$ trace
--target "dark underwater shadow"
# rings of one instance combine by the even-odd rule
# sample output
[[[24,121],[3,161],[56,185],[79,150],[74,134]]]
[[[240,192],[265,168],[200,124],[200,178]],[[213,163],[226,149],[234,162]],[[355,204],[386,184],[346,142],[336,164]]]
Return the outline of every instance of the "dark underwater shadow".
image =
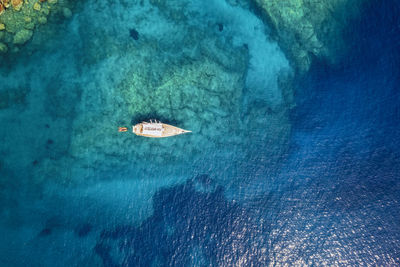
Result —
[[[201,262],[201,266],[221,266],[225,264],[237,262],[241,259],[246,258],[246,263],[265,266],[268,262],[267,255],[267,238],[269,229],[266,224],[260,224],[256,214],[225,198],[223,193],[224,189],[220,186],[215,187],[211,192],[200,192],[195,189],[195,182],[210,186],[213,182],[208,175],[204,174],[190,180],[182,185],[160,190],[153,198],[154,214],[138,227],[127,225],[117,226],[113,229],[104,229],[94,249],[95,253],[101,258],[105,266],[150,266],[153,262],[160,266],[191,266],[194,260]]]
[[[358,237],[361,244],[369,244],[368,253],[362,257],[360,264],[374,261],[373,255],[386,255],[390,258],[398,260],[399,240],[398,223],[400,211],[397,204],[400,199],[400,182],[398,178],[400,167],[400,92],[400,49],[400,2],[392,0],[388,1],[375,1],[366,2],[362,16],[347,28],[346,39],[349,49],[347,56],[335,66],[328,65],[327,62],[315,60],[308,74],[299,81],[296,98],[297,104],[291,116],[293,127],[292,145],[291,158],[282,169],[280,205],[287,211],[286,216],[279,219],[297,223],[302,215],[301,223],[310,223],[313,230],[307,233],[312,237],[319,234],[316,229],[329,227],[339,235],[349,235],[357,226],[356,221],[361,222],[367,233],[372,232],[376,239],[366,236],[356,236],[347,240],[340,240],[341,244],[355,251],[364,249],[354,241]],[[306,259],[314,255],[322,255],[323,251],[331,249],[329,245],[323,246],[310,239],[304,242],[306,254],[302,256]],[[309,218],[325,215],[331,216],[329,223],[313,221]],[[375,265],[389,265],[394,263],[380,259]],[[323,263],[327,264],[333,263],[335,259],[327,257]],[[299,226],[287,226],[290,230],[297,231]],[[290,208],[297,210],[290,216]],[[352,255],[343,255],[348,259],[352,259]]]

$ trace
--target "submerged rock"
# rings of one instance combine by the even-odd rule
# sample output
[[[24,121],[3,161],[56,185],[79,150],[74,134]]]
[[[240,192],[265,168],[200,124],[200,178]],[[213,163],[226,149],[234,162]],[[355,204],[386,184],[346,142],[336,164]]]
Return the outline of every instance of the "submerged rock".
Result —
[[[0,53],[6,53],[8,51],[8,47],[3,43],[0,42]]]
[[[79,237],[84,237],[88,235],[91,231],[93,227],[91,224],[87,223],[84,224],[80,225],[79,225],[74,229],[74,233]]]
[[[19,31],[15,34],[13,41],[14,44],[18,44],[18,45],[26,43],[32,37],[33,33],[31,30],[23,29]]]
[[[26,101],[26,97],[29,93],[30,92],[30,88],[25,86],[21,87],[4,87],[0,88],[0,110],[8,108],[12,106],[20,104],[24,104]]]
[[[38,18],[38,22],[41,24],[46,24],[47,22],[47,18],[43,16],[42,16]]]
[[[62,18],[66,17],[64,8],[69,10],[69,18],[72,14],[70,9],[72,2],[68,0],[65,0],[58,3],[55,1],[32,1],[15,0],[11,1],[0,1],[0,6],[3,10],[0,15],[0,39],[8,47],[7,51],[15,52],[21,50],[19,48],[23,47],[25,51],[26,44],[32,37],[38,35],[35,33],[41,33],[44,26],[50,22],[56,21],[58,16]],[[41,43],[48,41],[49,37],[49,33],[43,33],[38,37],[34,37],[35,40],[41,39]],[[39,42],[35,42],[36,48],[40,46]],[[34,45],[31,42],[30,46]]]
[[[72,12],[69,8],[65,7],[64,9],[63,7],[63,16],[66,18],[70,18],[72,16]]]
[[[129,30],[130,37],[137,41],[138,39],[139,41],[139,34],[137,30],[133,28]]]
[[[294,62],[299,71],[303,72],[309,69],[313,56],[334,63],[344,53],[345,45],[343,42],[343,32],[350,20],[356,15],[364,0],[293,0],[289,1],[275,0],[253,0],[262,10],[267,20],[272,27],[277,38],[280,44]]]
[[[40,237],[44,237],[48,236],[52,234],[52,229],[50,228],[45,228],[41,230],[38,235]]]

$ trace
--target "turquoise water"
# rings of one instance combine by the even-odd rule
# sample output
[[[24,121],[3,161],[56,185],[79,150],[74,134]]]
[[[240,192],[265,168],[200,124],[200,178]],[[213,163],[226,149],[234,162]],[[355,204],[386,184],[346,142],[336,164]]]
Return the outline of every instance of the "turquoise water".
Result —
[[[108,2],[86,1],[78,3],[73,17],[59,25],[57,36],[33,53],[4,59],[0,64],[0,122],[0,170],[1,178],[0,261],[3,266],[168,266],[376,265],[394,266],[400,264],[399,193],[399,76],[399,6],[394,0],[378,4],[373,1],[347,31],[348,55],[334,68],[317,59],[308,73],[299,78],[286,55],[271,35],[271,31],[246,1],[231,2],[209,0],[199,3],[192,1],[122,1]],[[192,131],[194,133],[168,139],[156,140],[137,137],[131,133],[118,133],[118,127],[154,118]]]

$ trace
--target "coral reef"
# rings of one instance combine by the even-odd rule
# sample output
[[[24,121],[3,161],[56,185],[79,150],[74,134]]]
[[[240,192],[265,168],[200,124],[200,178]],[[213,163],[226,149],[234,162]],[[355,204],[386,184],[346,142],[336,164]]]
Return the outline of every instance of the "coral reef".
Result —
[[[240,104],[246,64],[246,51],[229,51],[230,57],[235,58],[237,63],[234,69],[229,66],[220,65],[215,61],[213,56],[202,56],[196,60],[167,58],[159,61],[152,60],[158,51],[150,46],[129,53],[136,59],[130,65],[124,67],[128,70],[117,87],[111,91],[96,92],[101,98],[93,99],[94,93],[88,90],[84,93],[78,117],[75,121],[70,153],[80,162],[91,165],[100,160],[106,162],[103,166],[107,169],[124,165],[120,159],[125,158],[128,166],[136,162],[152,159],[149,164],[167,165],[171,163],[184,162],[188,153],[192,156],[200,155],[202,151],[211,151],[217,147],[225,150],[227,144],[238,145],[241,141],[237,136],[230,133],[241,128],[240,115]],[[173,124],[192,130],[195,134],[164,140],[154,140],[136,137],[131,134],[122,135],[116,132],[114,126],[149,118],[163,119],[166,123],[173,117]],[[221,47],[214,54],[229,52]],[[92,109],[93,105],[99,105],[95,112],[87,112]],[[96,126],[86,123],[89,121],[96,122]],[[98,132],[99,127],[104,130]],[[155,149],[149,148],[156,145]]]
[[[287,112],[290,107],[290,92],[283,92],[276,86],[287,79],[278,73],[288,68],[284,56],[274,42],[268,39],[256,16],[245,10],[225,7],[233,13],[222,20],[217,14],[211,17],[196,15],[191,24],[169,17],[173,4],[162,9],[157,7],[134,5],[112,9],[112,17],[118,18],[106,25],[101,23],[111,16],[102,11],[109,3],[85,2],[82,14],[66,25],[66,35],[51,42],[55,53],[48,53],[47,49],[38,50],[27,68],[25,61],[6,73],[0,73],[3,84],[17,83],[0,91],[0,111],[4,114],[11,112],[15,113],[1,136],[12,150],[5,150],[8,165],[18,158],[20,169],[29,169],[33,188],[38,188],[50,181],[63,186],[89,184],[111,179],[128,179],[154,182],[145,193],[135,189],[139,198],[145,199],[160,187],[185,179],[197,172],[206,174],[209,168],[222,169],[224,174],[217,178],[222,185],[241,180],[253,166],[246,165],[261,161],[267,170],[273,169],[285,151],[291,127]],[[129,126],[140,120],[155,119],[194,131],[193,133],[174,138],[158,140],[137,137],[131,133],[117,133],[118,126]],[[258,59],[259,51],[268,51],[263,57],[270,61],[265,70],[252,62]],[[31,129],[16,139],[13,129],[27,122]],[[25,51],[30,48],[38,33],[36,27]],[[137,41],[129,35],[133,28],[141,35]],[[259,83],[247,82],[252,71],[252,77],[261,78]],[[277,94],[285,95],[282,99],[271,97]],[[255,18],[256,22],[249,24],[245,22]],[[231,17],[239,18],[231,23]],[[251,86],[260,83],[265,86]],[[260,30],[253,32],[257,25]],[[35,143],[27,148],[27,143]]]
[[[50,16],[62,16],[67,18],[71,16],[71,10],[68,8],[72,5],[66,0],[62,1],[54,0],[37,0],[33,1],[13,0],[0,0],[0,53],[13,52],[18,52],[22,46],[31,40],[35,33],[39,28],[39,26],[47,23]]]
[[[13,41],[14,44],[23,44],[25,43],[32,37],[33,33],[31,30],[23,29],[19,31],[15,34]]]
[[[204,18],[201,14],[197,16],[200,21],[188,26],[182,18],[186,13],[174,16],[173,3],[159,9],[149,6],[152,16],[143,15],[149,13],[145,6],[141,12],[131,8],[133,14],[115,15],[124,18],[119,24],[118,20],[107,26],[90,23],[93,19],[89,16],[79,18],[79,23],[88,27],[80,27],[79,35],[82,40],[82,71],[90,80],[80,81],[86,83],[74,112],[76,116],[70,128],[71,136],[67,156],[56,163],[51,159],[41,162],[47,173],[39,172],[39,176],[55,175],[65,169],[70,169],[69,178],[81,180],[82,176],[94,178],[105,176],[97,174],[113,172],[113,177],[138,174],[143,178],[146,174],[154,177],[154,173],[146,173],[147,169],[162,168],[163,177],[174,171],[179,164],[187,164],[201,168],[205,160],[217,168],[225,168],[227,161],[239,162],[229,172],[246,172],[242,162],[258,157],[269,168],[273,168],[278,154],[285,150],[290,128],[288,113],[290,97],[274,98],[276,94],[283,94],[278,87],[280,71],[287,71],[287,63],[274,42],[262,44],[261,48],[267,47],[268,54],[264,57],[271,60],[270,68],[262,69],[252,74],[263,86],[255,89],[252,82],[248,81],[250,72],[258,69],[258,65],[247,66],[257,58],[251,55],[258,47],[252,43],[244,45],[252,40],[246,28],[253,30],[256,23],[243,26],[251,15],[227,6],[222,7],[240,15],[238,21],[221,20],[225,26],[222,33],[215,21],[203,22]],[[153,118],[188,129],[194,133],[174,138],[158,140],[137,137],[130,133],[118,133],[117,128]],[[55,117],[63,117],[67,113],[63,109],[63,104],[58,104],[47,110]],[[141,36],[137,41],[130,37],[130,30],[134,27]],[[256,35],[263,43],[268,41],[261,29]],[[151,21],[153,25],[149,28],[148,20],[151,16],[158,18]],[[100,21],[99,12],[92,14]],[[206,23],[216,27],[204,27]],[[86,9],[94,10],[87,4]],[[52,89],[49,94],[55,93]]]
[[[272,27],[277,38],[280,44],[294,62],[299,71],[303,72],[309,69],[313,56],[325,60],[333,64],[345,52],[345,45],[343,39],[343,32],[346,26],[352,18],[357,15],[364,0],[293,0],[289,1],[273,0],[253,0],[262,10],[267,20]]]

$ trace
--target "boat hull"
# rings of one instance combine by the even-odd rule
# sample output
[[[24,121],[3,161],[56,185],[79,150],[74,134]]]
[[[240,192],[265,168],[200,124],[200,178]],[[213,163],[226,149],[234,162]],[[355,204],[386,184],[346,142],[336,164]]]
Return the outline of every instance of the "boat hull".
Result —
[[[144,127],[148,127],[156,124],[149,123],[145,122],[143,122],[132,126],[132,130],[136,135],[145,137],[154,138],[161,138],[170,137],[183,134],[186,133],[190,133],[191,131],[186,130],[167,124],[163,123],[158,123],[157,126],[161,124],[162,128],[161,134],[157,133],[158,134],[144,133],[144,130],[143,132]]]

